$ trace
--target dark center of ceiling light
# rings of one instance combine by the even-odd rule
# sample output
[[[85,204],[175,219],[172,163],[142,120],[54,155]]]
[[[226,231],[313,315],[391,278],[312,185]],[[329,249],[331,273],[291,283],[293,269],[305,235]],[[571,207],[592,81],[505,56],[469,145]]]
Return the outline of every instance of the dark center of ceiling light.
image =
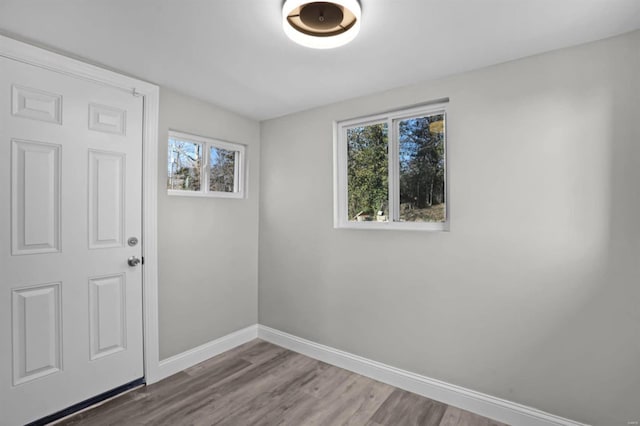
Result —
[[[356,17],[349,10],[344,8],[340,5],[330,2],[311,2],[302,5],[292,11],[287,17],[289,24],[298,31],[305,34],[318,37],[331,37],[348,31],[356,22]]]
[[[284,0],[282,8],[282,22],[284,32],[290,39],[303,46],[319,49],[329,49],[345,45],[354,39],[360,31],[362,13],[360,0],[335,0],[323,1],[301,0]]]
[[[313,30],[324,31],[337,28],[342,23],[343,17],[343,12],[341,7],[332,3],[324,2],[314,2],[302,6],[300,13],[300,18],[303,24],[313,29]]]

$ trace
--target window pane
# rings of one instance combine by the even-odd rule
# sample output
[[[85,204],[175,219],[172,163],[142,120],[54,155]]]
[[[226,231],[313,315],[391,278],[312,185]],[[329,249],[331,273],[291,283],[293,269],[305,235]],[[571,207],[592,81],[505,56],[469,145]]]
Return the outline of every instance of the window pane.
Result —
[[[202,144],[171,138],[169,139],[168,164],[168,189],[175,190],[200,191],[201,168],[202,158]]]
[[[446,221],[445,196],[445,114],[437,114],[428,116],[406,119],[399,122],[400,197],[400,221],[415,222],[442,222]]]
[[[388,221],[388,215],[388,127],[386,123],[358,127],[347,129],[347,149],[348,153],[347,164],[348,194],[348,221]]]
[[[211,147],[210,150],[209,165],[210,169],[209,188],[210,191],[223,192],[235,192],[235,186],[234,182],[235,178],[236,151],[227,150],[215,147]]]

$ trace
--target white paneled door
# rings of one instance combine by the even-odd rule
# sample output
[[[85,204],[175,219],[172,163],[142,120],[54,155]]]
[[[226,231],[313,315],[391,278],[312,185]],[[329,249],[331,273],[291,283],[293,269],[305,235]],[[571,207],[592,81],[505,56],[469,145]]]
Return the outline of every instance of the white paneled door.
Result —
[[[5,58],[0,59],[0,425],[20,425],[39,419],[143,376],[142,317],[142,264],[131,266],[141,257],[142,99],[131,93]]]

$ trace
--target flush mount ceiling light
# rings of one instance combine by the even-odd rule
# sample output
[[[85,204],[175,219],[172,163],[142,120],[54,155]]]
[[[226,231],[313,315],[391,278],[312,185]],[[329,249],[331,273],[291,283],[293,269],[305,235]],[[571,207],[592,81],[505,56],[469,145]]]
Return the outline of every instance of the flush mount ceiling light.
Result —
[[[337,0],[320,2],[305,0],[285,0],[282,12],[284,31],[290,39],[303,46],[320,49],[327,49],[342,46],[354,39],[360,30],[361,8],[358,0]]]

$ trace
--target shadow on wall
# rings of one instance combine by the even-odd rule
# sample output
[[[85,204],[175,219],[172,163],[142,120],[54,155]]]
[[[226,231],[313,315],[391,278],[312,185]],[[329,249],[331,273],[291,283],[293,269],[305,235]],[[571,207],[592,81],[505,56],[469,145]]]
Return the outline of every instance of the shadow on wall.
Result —
[[[469,325],[471,333],[501,342],[505,346],[493,368],[500,366],[499,386],[509,391],[499,396],[576,420],[606,426],[640,420],[640,409],[637,400],[640,390],[640,286],[637,281],[640,276],[640,196],[636,186],[640,179],[640,148],[632,110],[618,100],[631,98],[613,94],[610,89],[593,88],[580,99],[562,93],[544,94],[507,104],[516,105],[523,122],[510,127],[537,129],[539,144],[517,147],[503,154],[511,163],[500,170],[507,177],[523,180],[520,188],[529,191],[528,197],[511,198],[506,194],[505,210],[498,211],[500,226],[492,237],[492,245],[512,248],[491,263],[492,256],[483,252],[487,238],[486,230],[463,230],[477,234],[473,241],[479,257],[458,260],[478,276],[492,276],[501,295],[503,319],[509,325],[491,320],[490,325],[481,319]],[[532,149],[544,151],[544,163],[526,161],[526,157],[541,159]],[[536,224],[524,222],[522,218],[535,218]],[[528,117],[535,117],[535,122],[527,123]],[[458,362],[468,362],[468,358],[461,357]],[[550,388],[550,382],[562,385]],[[499,337],[503,331],[508,338]]]
[[[568,239],[567,255],[550,258],[548,265],[558,264],[549,271],[555,279],[543,285],[565,285],[568,292],[554,318],[540,319],[549,323],[545,333],[533,337],[529,345],[530,351],[523,359],[544,359],[544,363],[523,362],[522,367],[532,378],[550,376],[566,384],[562,390],[545,389],[558,394],[557,407],[546,407],[550,412],[562,412],[561,407],[583,407],[565,416],[604,426],[640,421],[638,398],[640,394],[640,286],[637,281],[640,276],[640,198],[637,186],[640,179],[638,134],[633,125],[639,118],[633,116],[634,110],[614,100],[600,95],[579,105],[581,118],[586,124],[574,130],[568,139],[587,142],[573,153],[573,164],[588,162],[593,168],[592,176],[586,178],[572,174],[572,164],[567,162],[567,182],[573,182],[566,195],[569,199],[577,193],[580,199],[591,202],[574,208],[590,209],[591,213],[567,211],[559,215],[567,221],[558,225],[574,227],[574,235]],[[571,286],[563,278],[571,269],[572,262],[578,263]],[[585,262],[592,265],[590,269],[584,269]],[[535,380],[539,385],[546,381]],[[585,389],[590,398],[585,398]],[[535,406],[536,401],[527,401]]]

